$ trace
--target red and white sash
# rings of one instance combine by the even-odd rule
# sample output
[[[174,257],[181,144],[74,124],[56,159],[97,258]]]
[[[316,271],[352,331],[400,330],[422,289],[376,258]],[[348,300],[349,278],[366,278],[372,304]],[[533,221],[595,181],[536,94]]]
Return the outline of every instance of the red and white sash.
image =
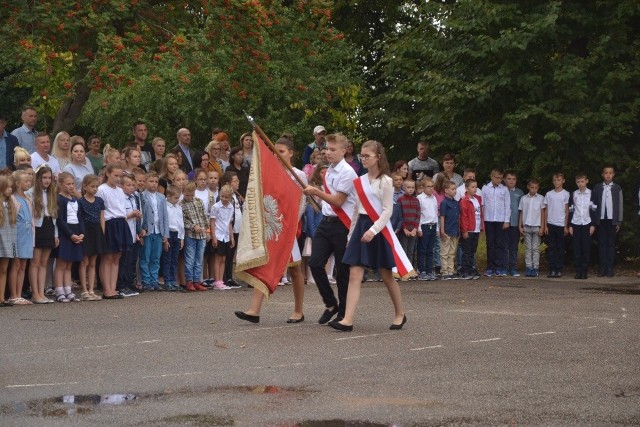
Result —
[[[337,216],[347,229],[350,229],[351,225],[351,219],[347,213],[340,207],[337,207],[329,203],[329,205],[333,210]],[[323,177],[323,188],[325,193],[330,195],[334,194],[330,190],[326,182],[326,177]]]
[[[366,212],[374,223],[378,220],[382,211],[382,205],[381,201],[374,193],[367,175],[366,174],[354,180],[354,186],[360,201]],[[413,267],[397,238],[389,221],[381,232],[391,249],[399,275],[403,278],[407,276],[413,271]]]

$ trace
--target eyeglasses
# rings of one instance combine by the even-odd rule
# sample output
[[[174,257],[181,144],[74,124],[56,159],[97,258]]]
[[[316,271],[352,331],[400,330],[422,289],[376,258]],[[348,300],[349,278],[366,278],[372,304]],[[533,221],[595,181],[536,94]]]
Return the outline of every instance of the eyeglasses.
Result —
[[[377,157],[377,155],[361,154],[361,158],[366,160],[367,159],[374,157]]]

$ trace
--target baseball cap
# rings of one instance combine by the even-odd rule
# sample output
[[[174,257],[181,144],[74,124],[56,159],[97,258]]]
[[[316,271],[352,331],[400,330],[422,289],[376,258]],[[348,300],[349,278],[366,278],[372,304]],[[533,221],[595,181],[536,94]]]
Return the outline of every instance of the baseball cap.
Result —
[[[318,134],[322,132],[326,132],[325,126],[319,125],[315,127],[314,126],[313,132],[314,134]]]

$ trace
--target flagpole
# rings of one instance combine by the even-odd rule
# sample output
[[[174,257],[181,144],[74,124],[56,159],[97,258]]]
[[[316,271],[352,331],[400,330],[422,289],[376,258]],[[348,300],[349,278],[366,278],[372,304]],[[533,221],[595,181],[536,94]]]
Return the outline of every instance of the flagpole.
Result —
[[[295,172],[289,163],[287,163],[276,149],[274,145],[263,131],[259,125],[254,121],[253,117],[249,115],[244,110],[244,113],[247,119],[252,126],[254,130],[265,142],[267,146],[277,157],[280,161],[290,173],[302,189],[306,188],[306,185]],[[316,208],[321,209],[315,200],[311,197],[309,197],[310,203],[314,205]]]

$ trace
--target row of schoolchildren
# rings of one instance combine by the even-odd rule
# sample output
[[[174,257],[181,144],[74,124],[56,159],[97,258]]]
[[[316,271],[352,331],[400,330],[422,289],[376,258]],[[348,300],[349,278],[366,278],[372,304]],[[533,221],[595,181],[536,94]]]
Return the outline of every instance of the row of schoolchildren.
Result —
[[[140,273],[142,290],[158,290],[161,265],[165,290],[178,290],[177,266],[183,264],[187,291],[206,290],[201,280],[206,246],[208,274],[216,278],[204,282],[216,289],[231,289],[224,282],[226,255],[232,255],[237,232],[233,224],[239,224],[240,206],[237,193],[238,179],[234,172],[226,172],[220,181],[222,185],[219,191],[217,171],[196,170],[196,181],[187,183],[182,190],[175,185],[167,185],[164,196],[158,190],[158,175],[154,172],[144,173],[140,168],[128,173],[119,162],[105,166],[103,178],[87,174],[77,188],[72,174],[63,171],[56,176],[46,163],[34,170],[20,170],[0,174],[0,284],[0,302],[2,306],[32,304],[22,297],[22,289],[29,260],[29,281],[33,303],[43,304],[54,302],[45,296],[45,284],[50,253],[56,259],[53,280],[56,301],[101,300],[95,292],[96,262],[99,256],[99,275],[104,299],[118,299],[135,294],[136,268]],[[71,266],[79,262],[79,276],[82,292],[79,299],[72,291]],[[4,298],[8,283],[9,299]],[[226,283],[239,287],[231,280]],[[179,255],[184,246],[184,256]]]
[[[591,240],[597,230],[599,257],[598,276],[613,276],[615,237],[622,221],[622,189],[613,180],[616,171],[611,165],[602,169],[603,182],[596,184],[593,191],[587,188],[588,180],[586,174],[578,174],[575,178],[577,189],[571,193],[564,189],[565,177],[561,172],[553,174],[553,189],[543,196],[538,193],[540,186],[538,179],[530,179],[527,184],[528,194],[517,188],[517,174],[512,171],[492,170],[489,183],[479,189],[473,169],[465,169],[461,186],[439,174],[434,179],[426,177],[419,181],[403,180],[400,174],[393,174],[395,211],[392,223],[405,252],[410,256],[417,254],[416,271],[420,271],[419,280],[436,280],[434,265],[440,264],[442,279],[477,279],[481,276],[476,267],[475,258],[480,232],[486,232],[487,260],[485,276],[520,276],[517,266],[519,240],[523,237],[525,248],[525,276],[534,277],[539,276],[540,246],[544,235],[548,246],[549,278],[561,278],[564,266],[566,236],[572,236],[575,279],[586,279],[590,260]],[[454,266],[457,262],[457,275]]]

